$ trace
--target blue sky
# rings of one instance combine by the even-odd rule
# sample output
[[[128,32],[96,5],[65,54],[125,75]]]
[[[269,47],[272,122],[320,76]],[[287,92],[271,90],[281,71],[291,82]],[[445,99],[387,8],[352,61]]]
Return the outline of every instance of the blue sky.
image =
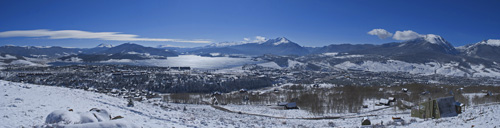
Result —
[[[359,44],[365,43],[378,44],[399,41],[392,38],[380,39],[376,36],[366,34],[373,29],[383,29],[395,35],[396,31],[410,30],[421,34],[435,34],[443,37],[455,46],[459,46],[477,42],[487,39],[500,39],[500,1],[486,1],[482,0],[468,1],[451,0],[447,1],[433,0],[429,1],[379,0],[324,0],[318,1],[312,0],[192,0],[127,1],[101,0],[63,0],[59,1],[49,0],[40,1],[8,0],[1,0],[0,5],[0,45],[11,44],[15,45],[85,47],[93,47],[101,43],[116,44],[131,42],[149,46],[168,45],[191,47],[226,41],[243,41],[243,37],[253,40],[257,35],[269,38],[285,37],[303,46],[322,46],[332,44],[350,43]]]

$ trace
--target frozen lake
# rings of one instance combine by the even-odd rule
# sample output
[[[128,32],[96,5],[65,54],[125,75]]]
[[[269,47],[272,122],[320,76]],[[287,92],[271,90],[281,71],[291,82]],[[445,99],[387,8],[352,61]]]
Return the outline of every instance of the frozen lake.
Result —
[[[58,66],[68,65],[83,64],[117,64],[136,65],[148,66],[171,67],[186,67],[188,66],[192,68],[199,69],[217,69],[234,67],[241,66],[245,64],[255,64],[262,63],[262,61],[254,61],[249,58],[242,58],[220,57],[204,57],[196,55],[180,55],[177,57],[169,57],[166,59],[160,59],[138,60],[130,60],[126,59],[116,60],[111,60],[93,63],[81,62],[58,62],[50,63],[51,65]]]

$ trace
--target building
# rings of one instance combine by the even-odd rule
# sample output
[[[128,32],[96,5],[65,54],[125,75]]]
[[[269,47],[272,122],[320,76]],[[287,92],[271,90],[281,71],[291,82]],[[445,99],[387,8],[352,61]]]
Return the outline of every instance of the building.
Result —
[[[379,100],[379,104],[382,105],[386,105],[386,106],[390,105],[390,100],[382,98]]]
[[[393,97],[390,97],[388,98],[389,102],[395,102],[397,100]]]
[[[287,103],[285,106],[285,109],[299,109],[297,106],[296,102],[289,102],[291,103]]]
[[[281,106],[285,106],[289,103],[287,102],[280,102],[276,105]]]
[[[458,116],[456,105],[456,102],[453,96],[449,96],[451,97],[446,97],[440,98],[433,100],[429,100],[420,104],[418,107],[411,110],[411,115],[412,117],[427,118],[436,118]]]

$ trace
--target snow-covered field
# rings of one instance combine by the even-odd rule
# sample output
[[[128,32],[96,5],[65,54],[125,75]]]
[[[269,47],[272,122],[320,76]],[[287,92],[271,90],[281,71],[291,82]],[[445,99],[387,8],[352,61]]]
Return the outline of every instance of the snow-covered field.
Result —
[[[359,127],[363,115],[359,116],[348,116],[338,119],[292,119],[289,117],[298,116],[307,116],[307,112],[300,110],[271,110],[264,108],[268,106],[245,106],[233,105],[221,106],[230,109],[245,112],[241,114],[222,111],[207,105],[177,104],[168,103],[165,109],[146,102],[135,102],[135,107],[126,107],[127,102],[125,99],[87,91],[65,88],[0,81],[0,96],[3,98],[0,101],[0,127],[28,127],[45,125],[46,116],[56,110],[61,110],[65,111],[72,109],[76,112],[87,112],[93,108],[105,109],[112,116],[123,116],[124,118],[112,121],[117,121],[127,124],[126,126],[149,127],[256,127],[329,127],[333,126],[340,127]],[[421,119],[412,118],[403,111],[398,112],[404,114],[398,114],[390,113],[391,109],[386,109],[370,113],[369,117],[373,125],[383,121],[385,125],[391,127],[396,126],[391,123],[391,117],[395,116],[402,117],[407,123],[402,127],[470,127],[473,125],[476,127],[499,127],[500,104],[491,104],[467,107],[465,112],[456,117],[443,118],[425,121]],[[278,118],[250,115],[245,113],[268,113],[278,113],[272,115],[285,118]],[[410,119],[415,119],[411,124]],[[98,126],[96,125],[86,125],[89,126]]]

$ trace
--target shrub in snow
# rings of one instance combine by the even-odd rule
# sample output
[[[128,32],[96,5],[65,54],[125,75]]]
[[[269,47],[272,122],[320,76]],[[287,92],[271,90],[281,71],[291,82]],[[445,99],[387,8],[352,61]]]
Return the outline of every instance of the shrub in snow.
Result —
[[[73,128],[138,128],[138,127],[132,124],[122,120],[114,120],[110,121],[100,122],[92,123],[78,124],[68,125],[60,126],[58,125],[54,126],[50,126],[52,127],[56,127]]]
[[[128,102],[127,107],[133,107],[134,105],[134,103],[132,99],[129,99]]]
[[[328,122],[328,127],[336,127],[335,123],[333,122]]]
[[[362,122],[361,126],[362,125],[371,125],[371,123],[369,119],[363,119]]]
[[[104,121],[110,120],[111,119],[111,115],[104,109],[102,109],[92,108],[90,111],[95,117],[99,122]]]
[[[23,101],[23,99],[19,98],[15,98],[16,101]]]
[[[411,118],[410,123],[416,123],[418,121],[416,119],[412,119]]]
[[[114,120],[123,118],[125,118],[121,116],[117,116],[115,117],[114,117],[110,120]]]

